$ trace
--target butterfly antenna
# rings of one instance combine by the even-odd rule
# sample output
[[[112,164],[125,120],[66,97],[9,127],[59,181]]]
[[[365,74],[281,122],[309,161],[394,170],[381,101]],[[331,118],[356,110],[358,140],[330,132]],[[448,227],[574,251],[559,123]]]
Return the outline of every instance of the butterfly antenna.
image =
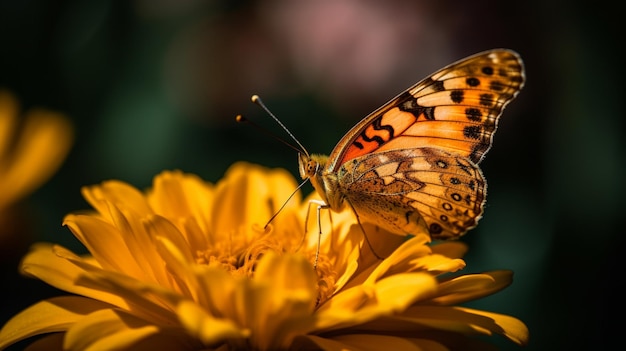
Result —
[[[302,153],[303,151],[297,147],[289,143],[282,138],[278,136],[270,131],[253,122],[241,115],[236,115],[235,119],[237,123],[246,123],[253,127],[259,131],[276,140],[280,142],[299,153]]]
[[[259,96],[255,94],[251,98],[252,102],[256,104],[262,108],[292,139],[298,145],[299,149],[298,149],[293,146],[290,147],[299,151],[298,152],[309,156],[309,154],[301,143],[279,119],[268,109]],[[284,140],[283,142],[287,144]]]

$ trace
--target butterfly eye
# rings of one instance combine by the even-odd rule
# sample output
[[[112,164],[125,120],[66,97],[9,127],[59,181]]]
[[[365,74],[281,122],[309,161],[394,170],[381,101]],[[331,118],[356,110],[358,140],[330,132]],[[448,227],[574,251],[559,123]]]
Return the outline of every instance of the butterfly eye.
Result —
[[[310,160],[307,165],[307,174],[310,176],[315,175],[317,171],[318,167],[318,163],[316,161],[312,160]]]

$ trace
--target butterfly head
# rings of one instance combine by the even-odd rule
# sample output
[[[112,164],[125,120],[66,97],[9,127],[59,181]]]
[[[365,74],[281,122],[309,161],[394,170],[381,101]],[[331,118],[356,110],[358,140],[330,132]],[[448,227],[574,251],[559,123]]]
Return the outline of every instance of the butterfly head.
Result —
[[[321,170],[326,162],[328,156],[318,155],[309,155],[305,153],[299,153],[298,156],[299,167],[299,171],[300,175],[303,180],[315,178],[317,174],[321,173]]]
[[[321,170],[326,161],[327,156],[325,160],[320,158],[321,155],[310,155],[307,153],[299,153],[298,155],[299,171],[300,175],[303,180],[310,180],[312,185],[320,195],[324,198],[323,200],[327,203],[321,184]]]
[[[339,190],[339,184],[336,174],[332,172],[325,172],[326,165],[329,158],[328,156],[319,154],[308,155],[303,153],[299,153],[299,172],[303,180],[310,180],[316,191],[322,199],[331,209],[340,210],[343,206],[344,195]]]

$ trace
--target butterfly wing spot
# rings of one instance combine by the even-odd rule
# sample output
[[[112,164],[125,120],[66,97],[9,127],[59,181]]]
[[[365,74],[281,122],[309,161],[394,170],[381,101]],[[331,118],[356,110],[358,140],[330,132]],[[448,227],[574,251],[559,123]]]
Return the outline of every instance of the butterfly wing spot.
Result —
[[[466,80],[466,84],[470,87],[475,87],[480,85],[480,81],[478,78],[474,77],[468,77]]]
[[[490,107],[494,105],[494,98],[493,94],[486,93],[484,94],[480,94],[479,98],[480,104],[480,105],[488,107]]]
[[[444,82],[439,80],[435,80],[431,77],[427,77],[422,81],[424,87],[429,89],[433,91],[441,91],[445,90]],[[407,94],[408,94],[408,91],[404,91],[400,96]],[[399,97],[399,100],[403,100],[403,99]]]
[[[471,108],[471,107],[465,109],[465,114],[468,120],[472,122],[478,122],[482,121],[483,114],[482,113],[480,109],[476,108]]]
[[[500,92],[504,91],[506,87],[504,83],[500,81],[496,80],[492,80],[489,85],[489,89],[493,91]]]
[[[481,72],[486,75],[489,76],[493,75],[494,72],[493,67],[489,66],[484,66],[483,68],[482,66]]]
[[[457,157],[456,162],[456,166],[462,171],[469,176],[475,176],[476,171],[474,171],[478,169],[477,167],[470,164],[466,161],[464,161]],[[478,173],[480,173],[479,170]]]
[[[468,188],[473,191],[475,190],[476,186],[476,184],[474,180],[470,180],[468,183]]]
[[[450,92],[450,97],[451,101],[458,104],[464,101],[464,91],[462,90],[452,90],[454,91]]]
[[[428,228],[431,235],[434,236],[440,235],[443,231],[443,227],[440,224],[436,223],[431,223]]]
[[[416,120],[418,119],[420,115],[423,115],[426,120],[435,120],[435,115],[434,110],[435,112],[435,107],[420,107],[417,114],[414,114],[416,117],[417,115]]]
[[[463,128],[463,134],[466,138],[471,139],[479,140],[482,134],[482,126],[471,125]]]

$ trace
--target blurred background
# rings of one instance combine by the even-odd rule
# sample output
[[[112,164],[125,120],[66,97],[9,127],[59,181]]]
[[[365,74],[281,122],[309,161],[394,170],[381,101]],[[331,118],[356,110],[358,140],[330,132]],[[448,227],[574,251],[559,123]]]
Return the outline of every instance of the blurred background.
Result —
[[[469,306],[520,317],[532,333],[527,350],[566,349],[600,349],[614,342],[622,328],[618,260],[623,243],[625,158],[624,93],[624,52],[619,50],[620,12],[600,2],[580,6],[566,1],[436,1],[398,0],[384,1],[206,1],[192,0],[78,1],[0,1],[0,88],[10,92],[20,101],[20,114],[39,107],[61,112],[71,120],[75,132],[73,146],[64,163],[48,181],[11,208],[12,225],[2,224],[1,250],[2,276],[1,323],[37,300],[64,293],[17,274],[18,261],[34,241],[52,241],[78,252],[85,252],[61,222],[66,213],[89,208],[80,195],[80,187],[116,178],[142,188],[150,186],[153,176],[165,169],[182,169],[214,182],[236,161],[245,160],[271,167],[284,167],[297,175],[296,153],[246,125],[235,124],[234,117],[238,113],[284,135],[248,98],[256,93],[311,152],[329,153],[341,136],[360,119],[398,93],[438,69],[461,58],[491,48],[507,47],[520,53],[526,64],[527,83],[522,93],[506,108],[491,151],[481,165],[489,184],[486,213],[479,226],[462,239],[469,244],[466,273],[508,268],[515,272],[513,286]],[[511,343],[494,337],[501,349],[520,349]]]

